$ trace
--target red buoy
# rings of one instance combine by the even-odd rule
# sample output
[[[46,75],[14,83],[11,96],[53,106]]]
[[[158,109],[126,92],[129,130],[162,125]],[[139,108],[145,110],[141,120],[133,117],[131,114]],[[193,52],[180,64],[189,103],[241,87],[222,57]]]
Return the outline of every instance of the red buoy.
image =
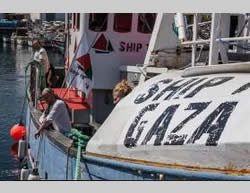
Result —
[[[26,130],[27,130],[25,126],[21,123],[15,125],[11,128],[10,133],[10,135],[12,139],[17,141],[23,138],[24,137],[25,139],[26,135]]]

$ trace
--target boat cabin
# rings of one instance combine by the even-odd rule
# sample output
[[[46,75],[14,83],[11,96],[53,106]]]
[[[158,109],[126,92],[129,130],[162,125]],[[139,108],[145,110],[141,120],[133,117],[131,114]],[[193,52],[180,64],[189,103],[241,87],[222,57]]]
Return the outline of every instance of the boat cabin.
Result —
[[[41,139],[41,155],[37,156],[39,163],[39,172],[47,179],[73,179],[73,174],[77,174],[74,179],[95,180],[250,180],[250,158],[249,151],[250,145],[249,118],[250,110],[249,106],[250,88],[249,74],[250,70],[249,47],[249,39],[250,19],[249,14],[212,13],[208,14],[158,13],[152,34],[139,32],[138,27],[141,19],[146,24],[145,17],[140,18],[139,14],[125,14],[73,14],[68,25],[69,56],[71,65],[68,69],[70,73],[74,64],[91,64],[92,78],[86,75],[91,81],[88,85],[92,87],[90,95],[82,95],[80,91],[70,87],[70,81],[66,84],[67,88],[58,91],[71,98],[75,98],[74,104],[78,104],[80,97],[85,103],[87,108],[79,110],[91,119],[88,123],[102,123],[95,133],[85,145],[83,152],[71,149],[71,140],[54,132],[45,130],[45,137]],[[140,74],[137,86],[113,108],[112,104],[111,93],[113,87],[119,80],[123,69],[127,74],[131,72]],[[38,128],[34,110],[28,107],[27,120],[29,124],[30,136],[34,135]],[[40,141],[30,137],[30,143],[32,155],[38,155]],[[132,28],[120,28],[116,20],[122,21],[124,17],[132,18],[124,23]],[[71,119],[78,121],[84,120],[82,114],[79,119]],[[73,113],[76,112],[72,104]],[[79,59],[78,63],[74,62]]]
[[[92,73],[92,87],[91,94],[87,97],[86,101],[89,105],[91,109],[91,119],[94,124],[99,125],[104,121],[113,109],[112,90],[114,87],[121,79],[126,78],[130,74],[128,69],[137,69],[136,64],[140,64],[144,62],[146,53],[156,17],[156,14],[152,13],[74,13],[66,15],[67,41],[68,49],[67,54],[69,61],[67,69],[70,65],[75,56],[78,49],[83,49],[83,52],[89,53],[89,61]],[[136,80],[131,81],[131,85],[138,83],[139,77],[134,76]],[[79,96],[83,93],[79,92]]]
[[[112,90],[117,83],[128,74],[127,68],[132,67],[137,68],[135,64],[140,64],[144,62],[146,53],[156,17],[156,14],[152,13],[134,14],[136,13],[90,13],[86,14],[75,13],[66,15],[66,49],[65,53],[68,62],[65,67],[65,83],[62,88],[53,88],[54,92],[61,98],[63,98],[70,108],[72,122],[74,127],[95,127],[96,130],[102,122],[105,120],[112,110],[114,106],[112,96]],[[71,81],[67,81],[67,73],[75,71],[70,65],[84,55],[88,55],[88,63],[90,70],[91,91],[89,95],[84,94],[81,90],[71,85]],[[32,89],[32,100],[36,106],[42,110],[45,108],[38,104],[36,98],[40,95],[39,85],[39,81],[35,81],[35,79],[39,80],[39,75],[34,75],[31,85]],[[36,74],[36,69],[32,69],[32,73]],[[136,83],[140,80],[137,78]]]

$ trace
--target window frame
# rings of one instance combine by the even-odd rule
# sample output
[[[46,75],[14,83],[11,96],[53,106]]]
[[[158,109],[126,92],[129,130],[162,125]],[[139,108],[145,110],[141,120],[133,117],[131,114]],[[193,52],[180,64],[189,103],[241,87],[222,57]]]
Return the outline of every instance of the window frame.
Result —
[[[108,27],[108,18],[109,14],[107,13],[90,13],[88,19],[88,30],[95,32],[103,32],[107,31]],[[94,22],[97,22],[92,18],[98,14],[106,14],[105,18],[103,18],[105,19],[101,21],[104,22],[104,26],[102,26],[103,24],[103,22],[101,26],[96,24],[95,28],[95,30],[93,26],[90,25],[93,25]],[[99,30],[96,28],[100,28]],[[93,21],[90,21],[91,20]]]
[[[156,19],[157,15],[156,13],[138,13],[138,17],[137,28],[137,32],[145,34],[152,34]],[[140,22],[142,22],[140,19],[140,18],[142,14],[154,14],[154,17],[153,20],[154,18],[153,25],[149,27],[152,27],[151,31],[144,31],[139,29],[143,29],[143,27],[140,27]],[[149,29],[148,26],[147,29]],[[143,26],[143,23],[142,24]]]

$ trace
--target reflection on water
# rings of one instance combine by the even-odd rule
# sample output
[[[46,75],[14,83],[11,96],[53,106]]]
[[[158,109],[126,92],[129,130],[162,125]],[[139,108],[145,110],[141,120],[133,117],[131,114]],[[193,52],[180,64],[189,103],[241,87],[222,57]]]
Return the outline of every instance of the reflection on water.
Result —
[[[8,44],[0,44],[0,109],[0,180],[17,180],[17,171],[18,163],[13,153],[13,147],[15,143],[10,137],[9,133],[11,127],[19,121],[21,117],[21,110],[23,102],[24,102],[25,74],[24,68],[31,59],[32,55],[32,48],[28,47],[16,46]],[[52,50],[48,50],[47,49],[50,61],[53,61],[53,64],[58,65],[63,64],[63,56],[57,53]]]

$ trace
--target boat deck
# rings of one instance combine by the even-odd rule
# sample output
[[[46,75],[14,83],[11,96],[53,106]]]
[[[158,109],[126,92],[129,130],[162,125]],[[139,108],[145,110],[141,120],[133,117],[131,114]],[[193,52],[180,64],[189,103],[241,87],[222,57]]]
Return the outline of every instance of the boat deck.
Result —
[[[86,110],[90,107],[89,106],[85,101],[85,97],[80,97],[82,96],[77,95],[76,91],[72,89],[62,88],[52,88],[53,92],[59,97],[67,104],[70,109],[79,110]],[[43,102],[39,104],[39,109],[42,111],[46,109],[47,108],[47,104]]]

